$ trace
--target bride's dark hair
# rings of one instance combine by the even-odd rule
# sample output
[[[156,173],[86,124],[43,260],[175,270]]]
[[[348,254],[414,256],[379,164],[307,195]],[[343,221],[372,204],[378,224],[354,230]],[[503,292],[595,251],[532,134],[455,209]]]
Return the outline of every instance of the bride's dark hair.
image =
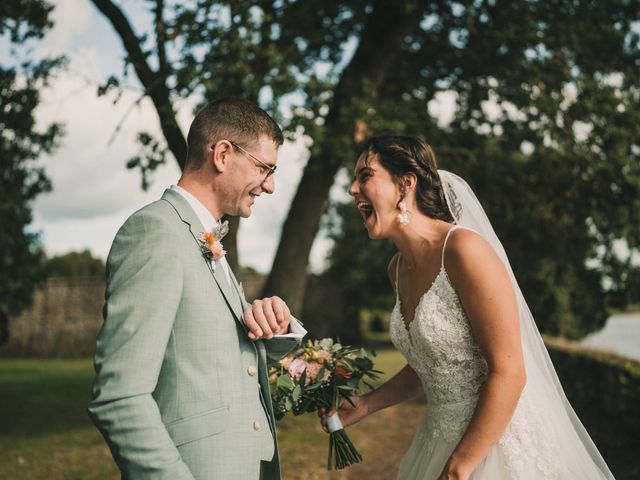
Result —
[[[419,210],[429,217],[453,223],[454,220],[448,208],[441,180],[437,171],[436,157],[432,149],[423,139],[411,136],[389,135],[370,137],[362,145],[358,154],[358,159],[364,156],[365,163],[369,164],[372,155],[377,155],[380,163],[389,172],[401,191],[401,201],[405,195],[402,177],[408,174],[413,174],[417,177],[416,202]]]

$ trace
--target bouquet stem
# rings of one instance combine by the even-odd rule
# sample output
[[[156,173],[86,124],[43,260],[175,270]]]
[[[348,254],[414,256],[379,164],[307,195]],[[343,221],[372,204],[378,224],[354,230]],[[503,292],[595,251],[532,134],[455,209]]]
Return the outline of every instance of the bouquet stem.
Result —
[[[329,433],[329,447],[327,468],[330,470],[335,469],[343,469],[353,464],[358,463],[362,460],[362,456],[355,447],[344,429],[342,429]]]

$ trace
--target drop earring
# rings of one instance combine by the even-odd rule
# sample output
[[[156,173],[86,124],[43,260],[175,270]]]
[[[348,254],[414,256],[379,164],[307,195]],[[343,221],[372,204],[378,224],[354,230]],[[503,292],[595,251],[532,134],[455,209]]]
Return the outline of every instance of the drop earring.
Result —
[[[400,201],[398,205],[400,212],[397,216],[398,220],[401,225],[405,225],[409,223],[409,213],[407,209],[406,204],[404,201]]]

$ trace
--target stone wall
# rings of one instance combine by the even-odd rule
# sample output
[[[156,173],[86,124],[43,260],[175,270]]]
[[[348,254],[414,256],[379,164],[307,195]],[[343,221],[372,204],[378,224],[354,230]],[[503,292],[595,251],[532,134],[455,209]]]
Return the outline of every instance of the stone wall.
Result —
[[[105,284],[103,278],[51,278],[35,293],[32,307],[24,311],[20,315],[9,320],[9,341],[0,348],[0,356],[84,356],[93,354],[95,338],[102,323],[102,310]]]
[[[102,314],[104,299],[105,282],[103,278],[54,278],[47,280],[43,286],[35,292],[33,305],[18,316],[9,319],[9,341],[0,348],[0,356],[63,357],[90,356],[94,353],[95,340],[103,321]],[[241,279],[247,297],[250,301],[257,296],[265,278],[259,275],[247,275]]]

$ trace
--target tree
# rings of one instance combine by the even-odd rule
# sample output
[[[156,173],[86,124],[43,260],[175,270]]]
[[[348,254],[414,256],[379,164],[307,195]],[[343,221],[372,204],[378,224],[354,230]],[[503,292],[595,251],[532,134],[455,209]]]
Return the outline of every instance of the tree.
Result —
[[[89,250],[85,250],[80,252],[70,252],[66,254],[52,257],[46,261],[45,268],[47,278],[68,277],[104,277],[105,273],[105,265],[102,259],[93,257]]]
[[[0,216],[3,226],[0,232],[0,345],[8,339],[8,318],[30,304],[34,287],[42,277],[42,265],[43,257],[38,240],[38,235],[28,230],[31,219],[31,203],[36,196],[50,189],[50,184],[42,168],[34,163],[43,154],[52,152],[61,133],[61,125],[53,124],[41,131],[36,128],[34,114],[40,99],[39,91],[46,83],[53,69],[60,65],[61,58],[36,62],[25,61],[17,67],[0,65],[0,163]],[[52,7],[44,2],[26,0],[5,3],[0,10],[0,34],[6,35],[13,46],[40,38],[50,25],[48,17]]]
[[[154,25],[147,30],[154,38],[128,35],[110,0],[93,0],[118,30],[128,52],[128,61],[137,68],[137,58],[157,66],[145,89],[164,84],[172,96],[240,94],[259,101],[279,119],[290,135],[301,130],[314,140],[311,153],[285,223],[275,260],[263,293],[283,295],[295,312],[300,310],[304,292],[308,257],[337,172],[351,162],[357,141],[376,131],[422,133],[439,151],[443,164],[467,176],[487,205],[518,266],[532,247],[544,254],[531,279],[522,281],[530,290],[543,292],[541,282],[553,282],[553,295],[539,298],[540,303],[565,304],[568,313],[580,302],[572,285],[590,284],[588,291],[597,291],[598,274],[584,268],[584,260],[594,254],[597,244],[606,248],[614,238],[626,238],[632,247],[637,245],[637,231],[623,224],[623,216],[610,222],[613,203],[636,193],[638,146],[633,142],[638,71],[638,36],[631,27],[638,18],[639,1],[580,2],[550,1],[397,2],[386,0],[326,2],[322,1],[196,2],[167,5],[161,0],[149,3]],[[444,91],[454,95],[456,109],[453,121],[448,124],[429,111],[428,104]],[[564,238],[563,231],[552,231],[550,215],[560,215],[564,226],[576,229]],[[563,268],[551,255],[568,255],[571,267]],[[613,179],[615,187],[610,196],[592,196],[591,188],[605,195]],[[278,101],[292,111],[288,116],[278,111]],[[613,172],[630,172],[625,178],[611,178]],[[625,209],[626,221],[636,218],[633,211]],[[520,230],[532,225],[541,228],[535,232]],[[557,325],[561,318],[554,316],[549,323]]]

